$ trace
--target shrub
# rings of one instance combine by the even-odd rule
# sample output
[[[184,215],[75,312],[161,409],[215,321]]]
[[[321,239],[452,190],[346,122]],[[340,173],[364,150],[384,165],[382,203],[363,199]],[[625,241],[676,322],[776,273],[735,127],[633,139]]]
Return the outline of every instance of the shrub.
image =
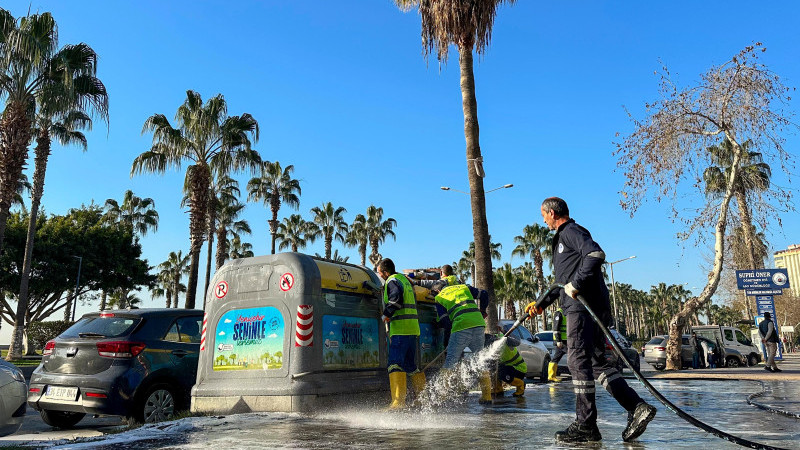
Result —
[[[27,333],[29,341],[29,345],[34,349],[39,350],[43,349],[47,342],[55,338],[76,322],[69,321],[51,321],[47,322],[41,321],[30,322],[27,329]]]

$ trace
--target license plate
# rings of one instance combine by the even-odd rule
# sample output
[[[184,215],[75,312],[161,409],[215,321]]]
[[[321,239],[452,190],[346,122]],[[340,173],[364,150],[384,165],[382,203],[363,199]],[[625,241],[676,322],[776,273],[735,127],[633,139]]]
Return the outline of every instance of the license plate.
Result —
[[[45,397],[53,399],[62,400],[75,401],[77,397],[78,393],[78,387],[73,387],[48,386]]]

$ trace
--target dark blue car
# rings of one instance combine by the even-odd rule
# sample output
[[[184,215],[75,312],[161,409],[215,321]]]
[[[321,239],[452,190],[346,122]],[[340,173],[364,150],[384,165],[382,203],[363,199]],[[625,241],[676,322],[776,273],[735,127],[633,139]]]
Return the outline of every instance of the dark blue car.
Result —
[[[42,419],[52,427],[71,428],[87,414],[120,415],[142,424],[169,419],[176,411],[188,409],[190,402],[190,390],[196,378],[203,312],[199,310],[173,309],[139,309],[106,311],[87,314],[66,331],[45,345],[42,361],[31,377],[28,394],[28,404],[40,412]]]

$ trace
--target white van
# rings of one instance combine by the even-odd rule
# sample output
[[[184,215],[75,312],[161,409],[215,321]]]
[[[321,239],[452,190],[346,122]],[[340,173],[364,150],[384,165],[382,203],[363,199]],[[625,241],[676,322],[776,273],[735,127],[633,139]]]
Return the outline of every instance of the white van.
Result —
[[[692,331],[696,332],[700,336],[704,337],[713,341],[719,341],[722,345],[724,351],[725,365],[729,367],[746,366],[744,365],[755,366],[761,361],[761,354],[759,350],[747,336],[739,329],[735,327],[712,325],[692,327]]]

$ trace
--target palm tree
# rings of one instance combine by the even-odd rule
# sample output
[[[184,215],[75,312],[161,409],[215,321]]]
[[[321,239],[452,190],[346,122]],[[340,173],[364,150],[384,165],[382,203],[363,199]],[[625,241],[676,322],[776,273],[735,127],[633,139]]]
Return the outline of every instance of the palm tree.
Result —
[[[276,238],[279,242],[279,250],[284,250],[290,248],[292,252],[296,252],[306,246],[308,242],[313,243],[316,238],[314,231],[314,224],[306,221],[298,214],[293,214],[287,218],[284,218],[282,222],[278,225],[278,229],[276,234]]]
[[[470,242],[468,249],[462,253],[462,260],[470,263],[472,268],[471,273],[473,283],[475,283],[477,279],[476,268],[477,267],[475,257],[475,242]],[[492,260],[501,260],[501,254],[499,250],[502,248],[502,244],[498,243],[490,243],[490,255]]]
[[[343,216],[346,211],[345,207],[334,207],[331,202],[327,203],[323,203],[321,207],[315,207],[310,210],[314,216],[312,226],[310,231],[307,235],[315,238],[322,236],[324,240],[325,255],[325,259],[331,260],[332,246],[332,241],[335,239],[343,243],[348,230],[348,226]]]
[[[229,256],[229,248],[231,240],[236,239],[240,240],[240,234],[251,234],[251,229],[247,220],[239,218],[243,211],[246,205],[238,202],[238,200],[234,203],[222,205],[217,215],[217,240],[216,267],[217,271],[225,262]]]
[[[205,301],[210,281],[214,240],[217,232],[218,222],[218,215],[222,206],[234,203],[238,203],[238,196],[241,194],[238,186],[238,181],[232,178],[227,173],[218,173],[210,187],[209,203],[207,212],[208,228],[208,235],[207,256],[203,296],[204,300],[204,304],[203,309],[205,309]],[[188,202],[188,197],[184,199]]]
[[[330,258],[324,258],[336,262],[346,262],[349,260],[349,256],[347,256],[339,255],[338,250],[339,249],[336,249]],[[318,253],[315,253],[315,256],[319,258],[323,258],[323,256]]]
[[[123,196],[123,200],[121,206],[115,199],[107,199],[105,203],[106,215],[109,221],[119,223],[133,231],[135,235],[144,236],[149,230],[157,231],[159,216],[155,208],[155,204],[153,198],[141,198],[135,195],[131,190],[127,190]]]
[[[3,43],[0,58],[0,96],[7,95],[7,104],[0,126],[0,168],[0,253],[3,249],[6,221],[18,187],[18,183],[27,157],[27,148],[35,128],[37,132],[32,200],[17,310],[17,315],[8,358],[13,359],[21,355],[22,336],[28,303],[28,288],[35,234],[35,226],[43,190],[52,136],[63,144],[78,143],[86,149],[86,139],[79,129],[92,127],[87,111],[95,113],[106,121],[108,116],[108,98],[104,85],[96,76],[97,54],[87,44],[67,45],[57,51],[57,28],[51,14],[30,15],[20,20],[19,27],[8,11],[0,10],[0,39]]]
[[[230,244],[230,251],[229,255],[230,259],[246,258],[255,256],[252,250],[252,244],[246,242],[242,242],[240,236],[236,235],[232,240]]]
[[[755,228],[753,225],[747,197],[753,192],[759,192],[768,189],[770,185],[771,171],[770,166],[763,162],[762,153],[750,151],[751,141],[745,141],[741,146],[741,156],[740,165],[737,170],[739,176],[734,179],[732,190],[737,202],[741,226],[744,230],[745,254],[750,269],[763,268],[763,258],[758,260]],[[735,152],[731,141],[725,138],[720,145],[706,148],[711,157],[712,166],[707,168],[703,173],[706,195],[713,198],[722,198],[725,194],[728,180],[733,167]],[[748,317],[753,317],[749,299],[745,296],[745,305]]]
[[[490,241],[485,205],[485,196],[483,180],[482,158],[479,141],[479,131],[473,62],[473,50],[479,54],[483,54],[491,39],[493,23],[499,5],[503,3],[514,3],[514,0],[475,0],[471,1],[453,0],[394,0],[403,11],[417,8],[421,17],[423,50],[426,56],[435,51],[440,62],[446,63],[450,45],[454,43],[459,53],[459,59],[468,177],[470,185],[474,240],[476,247],[475,257],[477,280],[477,287],[487,290],[490,300],[488,329],[495,329],[497,316],[494,301],[494,293]]]
[[[523,257],[529,257],[533,260],[535,269],[535,274],[541,294],[545,290],[543,268],[543,251],[550,248],[552,244],[553,234],[548,228],[538,224],[526,225],[523,229],[523,234],[515,237],[513,241],[519,245],[512,251],[512,256],[519,255]]]
[[[472,262],[467,260],[462,257],[462,258],[457,261],[455,261],[451,264],[454,270],[454,274],[457,278],[457,279],[465,282],[471,275],[471,271],[473,266]]]
[[[266,161],[262,164],[260,176],[252,178],[247,185],[248,194],[248,200],[261,201],[268,205],[272,214],[272,219],[268,221],[271,235],[271,254],[275,254],[276,235],[278,227],[278,213],[282,202],[296,210],[299,206],[299,195],[301,191],[299,180],[294,179],[290,176],[294,169],[294,165],[288,165],[284,170],[278,161],[272,162]]]
[[[143,127],[143,133],[153,132],[153,144],[151,149],[141,154],[133,161],[131,176],[146,172],[163,173],[169,168],[179,169],[184,161],[190,164],[187,168],[184,184],[189,193],[190,223],[190,270],[187,284],[186,309],[194,308],[196,295],[200,251],[207,232],[207,218],[212,172],[218,176],[247,168],[254,169],[262,162],[258,152],[251,148],[251,142],[257,142],[259,134],[258,122],[247,112],[239,116],[228,116],[225,98],[220,93],[204,103],[199,93],[189,90],[184,104],[179,107],[175,116],[177,128],[173,127],[164,114],[156,114],[148,118]]]
[[[345,240],[345,244],[357,247],[361,263],[362,266],[366,266],[366,249],[369,242],[369,235],[367,225],[367,220],[364,215],[357,214],[349,228],[349,231]]]
[[[187,289],[181,289],[181,278],[189,271],[190,255],[184,256],[180,250],[177,252],[170,252],[167,259],[156,267],[160,270],[159,277],[170,280],[171,286],[170,290],[173,296],[173,307],[177,309],[179,293]]]
[[[392,218],[383,219],[383,208],[371,205],[367,208],[366,215],[366,230],[368,235],[369,243],[371,249],[370,262],[375,266],[382,258],[378,251],[379,245],[385,241],[387,237],[391,237],[396,241],[396,236],[392,229],[397,226],[396,220]]]

